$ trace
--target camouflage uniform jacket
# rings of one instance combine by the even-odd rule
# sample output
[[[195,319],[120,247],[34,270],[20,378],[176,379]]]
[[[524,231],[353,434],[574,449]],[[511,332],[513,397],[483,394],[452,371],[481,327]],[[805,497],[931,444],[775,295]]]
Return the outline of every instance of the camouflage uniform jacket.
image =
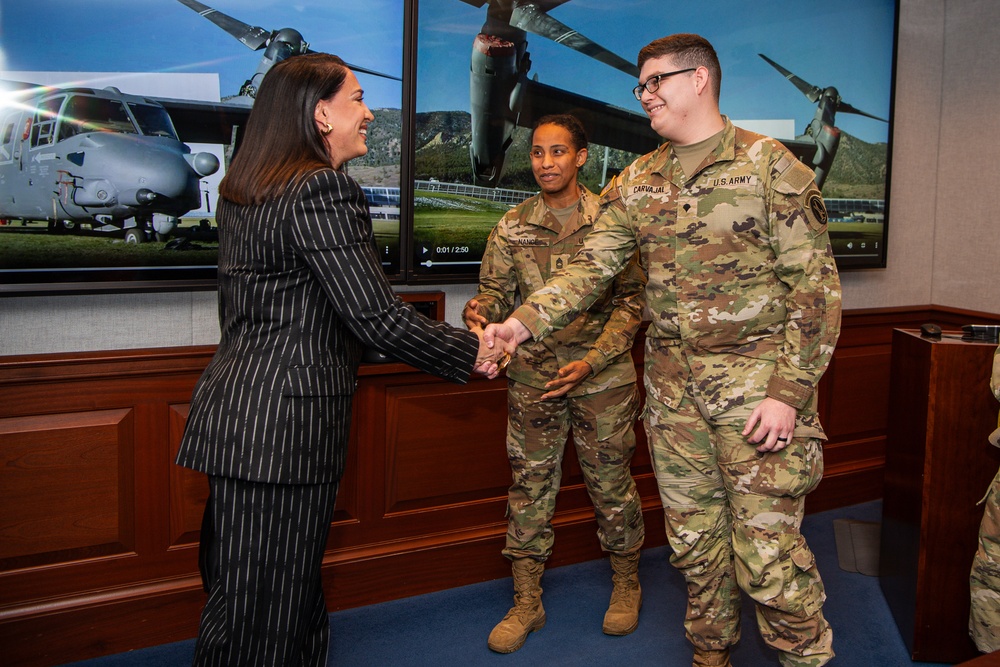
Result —
[[[840,282],[828,237],[825,207],[811,171],[777,141],[736,127],[726,118],[721,141],[690,178],[686,177],[668,142],[632,163],[604,190],[602,212],[576,261],[513,314],[539,339],[547,335],[594,298],[593,294],[626,263],[637,247],[648,278],[646,297],[652,320],[646,345],[672,348],[646,381],[647,390],[669,407],[678,403],[690,378],[712,415],[768,395],[809,414],[815,412],[815,388],[830,360],[839,334],[841,310]]]
[[[507,371],[508,378],[538,388],[558,376],[557,369],[572,361],[583,360],[591,366],[593,373],[569,392],[570,396],[584,395],[636,382],[636,374],[630,351],[642,317],[644,278],[636,260],[629,262],[621,276],[601,292],[586,311],[572,319],[565,328],[548,338],[521,345]],[[580,247],[599,211],[599,198],[581,185],[581,197],[577,215],[568,220],[564,228],[548,210],[540,194],[529,198],[505,214],[491,233],[483,256],[477,297],[481,311],[490,322],[503,321],[514,308],[517,298],[523,298],[544,286],[554,272],[568,264]]]

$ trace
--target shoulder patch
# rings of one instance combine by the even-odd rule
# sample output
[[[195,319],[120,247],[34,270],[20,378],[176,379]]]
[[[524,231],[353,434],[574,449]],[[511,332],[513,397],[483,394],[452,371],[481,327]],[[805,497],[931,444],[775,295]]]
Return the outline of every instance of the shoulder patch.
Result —
[[[604,207],[608,205],[616,204],[623,207],[621,200],[621,185],[618,175],[608,182],[601,192],[599,199],[600,206]]]
[[[802,162],[790,155],[786,155],[774,166],[777,172],[774,186],[776,190],[785,194],[801,194],[814,182],[815,178],[814,172]]]
[[[824,201],[819,191],[814,189],[807,194],[806,201],[806,214],[810,228],[817,232],[821,232],[827,228],[828,216]]]
[[[600,196],[602,200],[607,199],[610,197],[617,197],[618,195],[617,183],[615,178],[611,179],[601,191]]]

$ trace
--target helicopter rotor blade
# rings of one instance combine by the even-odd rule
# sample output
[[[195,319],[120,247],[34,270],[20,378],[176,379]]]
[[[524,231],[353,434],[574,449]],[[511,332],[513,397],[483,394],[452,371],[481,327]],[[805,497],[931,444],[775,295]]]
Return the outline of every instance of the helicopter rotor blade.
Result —
[[[534,3],[515,3],[511,14],[510,26],[541,36],[568,47],[617,69],[636,78],[640,75],[636,66],[550,16]]]
[[[237,39],[246,46],[255,51],[264,48],[272,35],[272,32],[258,26],[251,26],[203,4],[194,0],[177,0],[215,24]]]
[[[803,92],[810,101],[815,103],[823,96],[823,90],[804,81],[762,54],[757,54],[763,59],[770,64],[802,92]],[[837,112],[849,113],[866,117],[884,122],[889,122],[885,119],[860,110],[847,103],[838,100],[836,107]]]
[[[183,4],[195,11],[218,26],[253,50],[259,50],[267,46],[271,39],[287,31],[270,31],[258,26],[251,26],[214,9],[195,0],[178,0]],[[354,71],[398,81],[403,81],[400,77],[390,75],[347,63],[348,67]],[[316,53],[308,48],[299,52],[310,53]],[[296,31],[296,38],[300,37]]]
[[[778,71],[799,90],[813,103],[818,102],[822,96],[822,89],[808,83],[803,80],[764,55],[759,53],[757,54]]]
[[[837,113],[848,113],[862,116],[888,123],[889,121],[885,119],[860,110],[847,103],[841,102],[837,105]]]
[[[401,77],[394,76],[345,62],[348,68],[355,72],[359,72],[375,76],[398,81],[402,81]],[[305,53],[319,53],[311,49],[306,49]]]
[[[359,72],[396,81],[402,81],[401,77],[394,76],[348,63],[345,64],[354,72]]]

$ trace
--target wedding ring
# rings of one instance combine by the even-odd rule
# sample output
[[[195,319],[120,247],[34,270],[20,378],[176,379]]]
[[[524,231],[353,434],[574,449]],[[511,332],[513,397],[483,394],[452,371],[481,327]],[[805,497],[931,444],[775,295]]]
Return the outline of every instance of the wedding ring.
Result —
[[[788,439],[784,437],[777,437],[776,440],[780,442],[787,442]]]

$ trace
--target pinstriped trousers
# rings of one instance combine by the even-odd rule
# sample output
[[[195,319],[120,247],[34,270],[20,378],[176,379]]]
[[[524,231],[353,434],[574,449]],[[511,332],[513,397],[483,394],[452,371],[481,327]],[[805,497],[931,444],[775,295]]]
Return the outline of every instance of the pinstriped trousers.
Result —
[[[323,667],[328,662],[329,624],[320,571],[339,484],[291,485],[269,484],[209,476],[210,490],[203,527],[200,559],[208,599],[202,613],[193,664],[208,667]]]

